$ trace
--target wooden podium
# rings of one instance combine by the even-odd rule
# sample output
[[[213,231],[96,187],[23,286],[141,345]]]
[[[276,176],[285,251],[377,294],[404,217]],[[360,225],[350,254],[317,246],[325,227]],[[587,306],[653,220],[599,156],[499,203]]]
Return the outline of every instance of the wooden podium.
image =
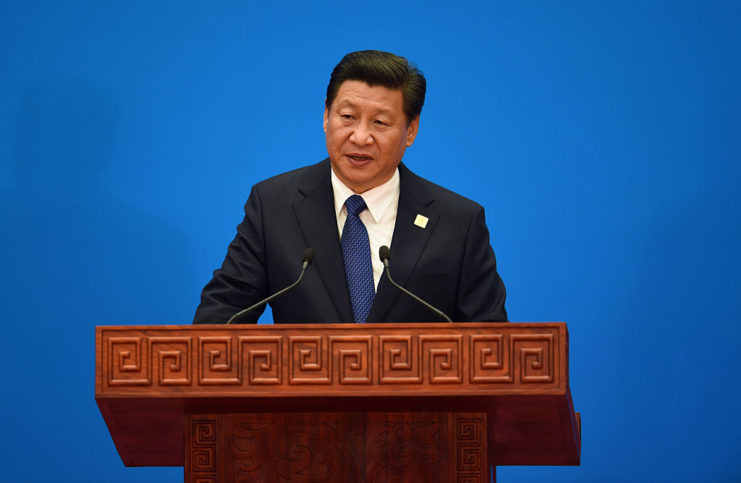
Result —
[[[185,466],[185,482],[321,481],[342,482],[487,482],[496,465],[578,465],[580,461],[580,418],[573,408],[568,381],[568,333],[564,323],[462,323],[454,324],[373,324],[126,326],[96,327],[96,400],[125,466]]]

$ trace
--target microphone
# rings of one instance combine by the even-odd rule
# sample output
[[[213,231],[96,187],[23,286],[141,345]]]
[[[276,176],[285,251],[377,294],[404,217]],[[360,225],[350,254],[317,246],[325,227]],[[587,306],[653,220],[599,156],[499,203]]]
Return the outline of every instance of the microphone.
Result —
[[[301,271],[299,277],[295,282],[270,296],[249,307],[238,312],[231,317],[225,324],[230,324],[237,319],[251,311],[269,302],[290,290],[300,283],[303,277],[305,272],[314,259],[314,252],[313,248],[306,248],[303,255],[303,261]]]
[[[452,321],[445,313],[423,300],[395,282],[391,277],[390,270],[390,265],[389,263],[391,258],[390,249],[385,245],[380,247],[379,252],[379,256],[384,265],[386,274],[390,282],[401,291],[420,303],[433,312],[450,323],[452,323]]]

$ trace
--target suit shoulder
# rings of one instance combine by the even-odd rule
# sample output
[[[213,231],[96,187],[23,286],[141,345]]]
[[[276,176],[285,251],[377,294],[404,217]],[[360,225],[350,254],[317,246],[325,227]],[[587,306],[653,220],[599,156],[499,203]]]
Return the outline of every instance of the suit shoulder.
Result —
[[[448,210],[459,213],[464,212],[469,213],[483,208],[479,203],[453,191],[417,175],[406,168],[401,171],[402,175],[402,179],[406,178],[409,188],[420,196],[426,198],[430,201],[435,200],[440,209]]]
[[[276,189],[288,189],[292,187],[299,187],[307,184],[318,183],[323,177],[328,175],[329,171],[329,167],[328,158],[318,163],[299,168],[276,175],[261,181],[254,185],[254,188],[261,191],[266,190],[272,191]]]
[[[257,183],[254,187],[267,188],[272,188],[277,186],[292,185],[290,184],[300,185],[313,178],[320,177],[327,170],[329,170],[329,163],[326,159],[315,164],[294,169],[290,171],[272,176]]]

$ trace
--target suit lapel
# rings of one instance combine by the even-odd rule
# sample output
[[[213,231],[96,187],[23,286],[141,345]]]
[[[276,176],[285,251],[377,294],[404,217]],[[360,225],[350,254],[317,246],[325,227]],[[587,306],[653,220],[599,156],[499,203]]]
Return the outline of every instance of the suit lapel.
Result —
[[[306,242],[306,246],[314,248],[315,252],[315,259],[314,264],[337,312],[338,322],[351,322],[353,318],[346,282],[337,227],[337,221],[334,209],[334,200],[330,177],[330,165],[326,159],[307,175],[306,179],[298,190],[306,197],[294,204],[294,211]]]
[[[434,205],[434,200],[424,187],[419,178],[401,164],[399,168],[400,172],[400,192],[398,210],[392,239],[391,252],[392,256],[390,264],[392,277],[399,285],[406,286],[431,235],[440,217]],[[397,288],[392,286],[384,274],[379,283],[376,296],[368,317],[367,322],[382,322],[390,309],[400,296],[405,296]],[[423,228],[415,225],[415,220],[418,214],[428,218],[427,225]]]

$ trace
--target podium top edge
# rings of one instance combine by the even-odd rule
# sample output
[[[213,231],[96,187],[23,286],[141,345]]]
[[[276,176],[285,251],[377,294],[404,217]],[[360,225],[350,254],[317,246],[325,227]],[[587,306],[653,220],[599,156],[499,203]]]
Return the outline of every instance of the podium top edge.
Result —
[[[376,329],[389,328],[441,328],[439,329],[498,327],[521,328],[536,328],[541,327],[545,328],[566,327],[566,322],[457,322],[451,323],[441,322],[419,323],[366,323],[362,324],[348,323],[313,323],[307,324],[303,323],[291,324],[287,323],[275,324],[234,324],[230,325],[224,324],[164,324],[96,325],[96,329],[133,330],[172,329],[185,330],[216,329],[235,330],[249,328],[259,328],[269,330],[304,329],[345,329],[349,330],[367,328]]]

